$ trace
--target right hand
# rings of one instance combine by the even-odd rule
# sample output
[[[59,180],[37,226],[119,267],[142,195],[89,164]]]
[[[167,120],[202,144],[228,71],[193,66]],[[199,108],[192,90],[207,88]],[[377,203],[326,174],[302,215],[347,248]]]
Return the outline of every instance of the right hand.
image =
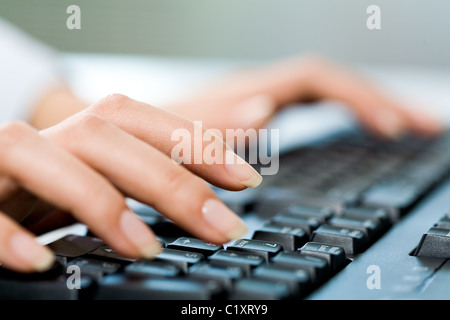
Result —
[[[87,225],[92,232],[124,256],[136,258],[142,257],[151,258],[160,252],[160,245],[152,231],[127,207],[125,197],[129,196],[143,203],[150,205],[196,237],[212,243],[224,243],[242,236],[246,231],[246,227],[239,217],[226,207],[204,181],[229,190],[240,190],[258,185],[263,178],[246,162],[176,165],[169,157],[175,142],[170,140],[173,130],[183,128],[193,132],[194,124],[190,121],[162,110],[121,95],[111,95],[57,125],[39,132],[23,122],[11,122],[0,127],[0,145],[2,154],[0,158],[0,261],[5,267],[22,272],[42,271],[50,267],[54,259],[49,249],[38,244],[32,232],[39,233],[64,224],[69,216]],[[237,155],[219,139],[214,141],[225,154],[237,160]]]

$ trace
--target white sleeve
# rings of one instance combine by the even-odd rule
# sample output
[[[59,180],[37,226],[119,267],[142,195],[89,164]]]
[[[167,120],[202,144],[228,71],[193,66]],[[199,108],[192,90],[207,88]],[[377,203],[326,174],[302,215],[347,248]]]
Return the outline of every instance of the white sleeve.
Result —
[[[0,124],[12,120],[19,120],[28,121],[33,108],[37,102],[48,90],[62,82],[62,77],[60,73],[58,62],[59,57],[53,50],[29,36],[4,20],[0,19]]]

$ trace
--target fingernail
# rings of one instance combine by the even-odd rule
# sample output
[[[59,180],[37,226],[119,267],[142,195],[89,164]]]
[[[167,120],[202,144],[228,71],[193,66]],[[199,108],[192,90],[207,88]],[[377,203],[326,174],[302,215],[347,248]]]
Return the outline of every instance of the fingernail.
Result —
[[[225,167],[229,174],[236,179],[241,183],[247,187],[252,188],[257,187],[262,181],[262,177],[256,170],[240,157],[232,151],[227,149],[225,153]]]
[[[244,235],[248,230],[246,226],[242,220],[233,212],[229,209],[221,202],[217,200],[213,199],[208,199],[204,204],[202,208],[203,216],[208,223],[216,229],[223,234],[230,240],[238,239]]]
[[[55,259],[53,254],[48,248],[44,247],[37,242],[34,238],[24,233],[14,233],[10,240],[11,248],[16,255],[22,260],[27,263],[28,263],[33,267],[35,271],[41,272],[46,270],[50,268],[53,263]]]
[[[138,218],[133,212],[129,210],[125,210],[122,214],[120,221],[120,226],[122,231],[125,235],[135,246],[139,248],[142,257],[147,258],[152,258],[161,252],[161,247],[159,242],[156,238],[151,232],[145,223]]]

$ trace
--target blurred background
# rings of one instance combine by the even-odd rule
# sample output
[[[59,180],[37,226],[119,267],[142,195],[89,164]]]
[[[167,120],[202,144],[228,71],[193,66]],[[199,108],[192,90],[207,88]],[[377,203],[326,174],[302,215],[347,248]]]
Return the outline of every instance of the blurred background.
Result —
[[[446,0],[313,0],[97,0],[0,0],[0,15],[36,37],[62,51],[77,52],[94,52],[201,57],[269,59],[305,52],[319,52],[331,58],[346,62],[408,64],[443,67],[450,67],[450,42],[447,37],[450,26],[450,1]],[[71,3],[81,7],[82,29],[74,31],[66,29],[66,9]],[[375,4],[381,8],[381,30],[368,30],[366,26],[367,6]]]
[[[388,88],[394,93],[442,114],[450,121],[450,42],[448,34],[450,27],[450,1],[444,0],[191,0],[0,0],[0,16],[34,37],[59,51],[63,68],[72,87],[85,100],[94,101],[112,92],[124,93],[136,99],[159,105],[179,97],[216,75],[240,65],[267,61],[305,53],[318,53],[332,60],[354,66]],[[66,10],[69,5],[78,5],[81,10],[81,30],[69,30],[66,26],[67,15]],[[369,30],[366,25],[368,7],[374,4],[381,8],[381,30]],[[325,106],[325,113],[320,114],[321,121],[315,127],[330,127],[325,118],[333,122],[339,117]],[[306,109],[299,114],[306,125],[311,122]],[[301,127],[296,121],[291,128],[297,130]]]

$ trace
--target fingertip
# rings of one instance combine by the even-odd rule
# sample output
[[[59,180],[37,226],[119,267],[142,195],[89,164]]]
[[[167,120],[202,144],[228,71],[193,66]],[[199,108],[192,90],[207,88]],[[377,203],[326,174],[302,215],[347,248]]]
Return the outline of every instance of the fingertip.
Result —
[[[54,254],[47,248],[39,244],[34,238],[27,234],[22,232],[17,232],[11,236],[10,241],[10,246],[14,255],[21,261],[23,262],[22,267],[25,269],[22,271],[31,271],[42,272],[48,270],[53,264],[55,260]]]
[[[412,111],[408,115],[412,129],[413,130],[426,135],[431,135],[433,136],[442,134],[445,130],[445,125],[437,117],[425,112],[419,111]]]
[[[144,258],[152,258],[161,252],[161,244],[153,233],[141,219],[129,209],[125,209],[122,213],[120,220],[120,227],[123,234],[136,249],[139,255]]]

